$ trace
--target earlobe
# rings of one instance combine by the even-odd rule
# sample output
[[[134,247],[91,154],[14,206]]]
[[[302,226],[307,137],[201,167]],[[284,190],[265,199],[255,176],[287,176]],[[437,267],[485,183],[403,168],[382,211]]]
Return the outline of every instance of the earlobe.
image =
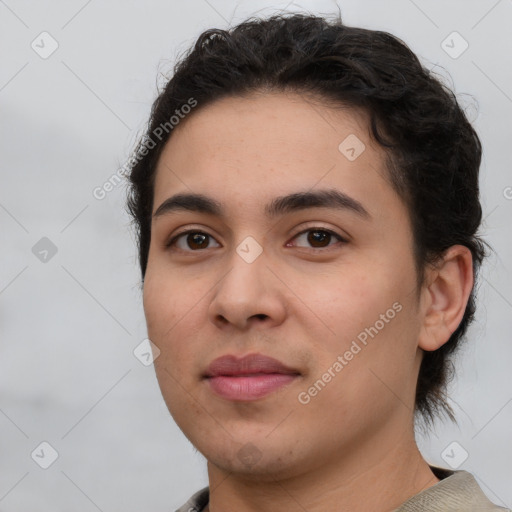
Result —
[[[422,292],[422,323],[417,347],[427,351],[434,351],[447,342],[462,320],[473,285],[472,253],[467,247],[460,245],[454,245],[447,250],[435,268],[428,270],[427,282]]]

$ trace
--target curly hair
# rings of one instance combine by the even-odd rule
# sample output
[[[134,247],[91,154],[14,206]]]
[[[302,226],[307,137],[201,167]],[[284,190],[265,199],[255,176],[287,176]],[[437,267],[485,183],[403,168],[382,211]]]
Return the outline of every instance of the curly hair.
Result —
[[[473,261],[473,274],[475,281],[462,320],[447,342],[437,350],[424,352],[416,388],[415,413],[431,424],[441,411],[455,422],[454,412],[446,400],[446,387],[453,375],[451,357],[475,315],[475,288],[478,269],[487,255],[486,244],[476,233],[482,218],[478,179],[482,148],[479,138],[460,106],[454,93],[429,71],[403,41],[386,32],[347,26],[338,18],[333,20],[313,15],[296,13],[273,15],[266,19],[250,18],[228,30],[210,29],[203,32],[174,67],[174,73],[154,102],[145,133],[136,146],[128,176],[127,209],[136,227],[140,269],[144,283],[150,242],[155,170],[162,149],[173,132],[168,119],[194,98],[200,108],[224,97],[246,95],[264,91],[294,92],[323,101],[328,107],[349,106],[367,113],[372,137],[385,149],[387,170],[391,184],[407,206],[413,226],[414,254],[419,288],[424,282],[426,265],[434,265],[449,247],[458,243],[470,249]]]

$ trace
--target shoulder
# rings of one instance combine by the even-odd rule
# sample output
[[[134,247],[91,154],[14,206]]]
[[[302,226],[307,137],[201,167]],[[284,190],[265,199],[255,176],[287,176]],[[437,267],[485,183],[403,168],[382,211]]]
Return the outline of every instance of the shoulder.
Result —
[[[463,470],[453,471],[442,468],[435,468],[431,466],[433,472],[437,475],[443,475],[441,480],[436,484],[428,488],[409,499],[398,508],[395,512],[417,512],[425,510],[444,512],[471,512],[475,511],[482,512],[510,512],[510,510],[499,506],[492,503],[482,490],[475,478],[471,473]]]
[[[209,500],[209,487],[206,487],[194,493],[187,502],[174,512],[202,512]]]

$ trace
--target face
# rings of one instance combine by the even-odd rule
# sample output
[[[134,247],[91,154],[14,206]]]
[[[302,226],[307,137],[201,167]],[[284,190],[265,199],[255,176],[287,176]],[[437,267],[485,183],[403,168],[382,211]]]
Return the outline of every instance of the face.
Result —
[[[411,226],[405,205],[388,182],[382,150],[371,140],[365,116],[348,109],[333,110],[295,95],[273,94],[224,99],[195,112],[176,127],[161,156],[156,173],[151,241],[143,297],[149,337],[161,352],[154,364],[162,394],[174,420],[197,449],[219,469],[256,476],[289,475],[352,456],[378,438],[372,453],[391,445],[411,422],[419,359],[418,334],[420,330]],[[214,204],[190,200],[166,201],[178,194],[202,194]]]

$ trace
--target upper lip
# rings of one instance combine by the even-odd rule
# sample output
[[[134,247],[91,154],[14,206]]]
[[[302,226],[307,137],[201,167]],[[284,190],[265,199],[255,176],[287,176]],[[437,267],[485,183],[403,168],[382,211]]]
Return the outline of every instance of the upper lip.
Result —
[[[205,377],[228,376],[237,376],[255,374],[301,374],[297,370],[287,366],[274,358],[260,354],[250,354],[243,357],[239,358],[234,355],[225,355],[218,358],[211,362],[206,371]]]

